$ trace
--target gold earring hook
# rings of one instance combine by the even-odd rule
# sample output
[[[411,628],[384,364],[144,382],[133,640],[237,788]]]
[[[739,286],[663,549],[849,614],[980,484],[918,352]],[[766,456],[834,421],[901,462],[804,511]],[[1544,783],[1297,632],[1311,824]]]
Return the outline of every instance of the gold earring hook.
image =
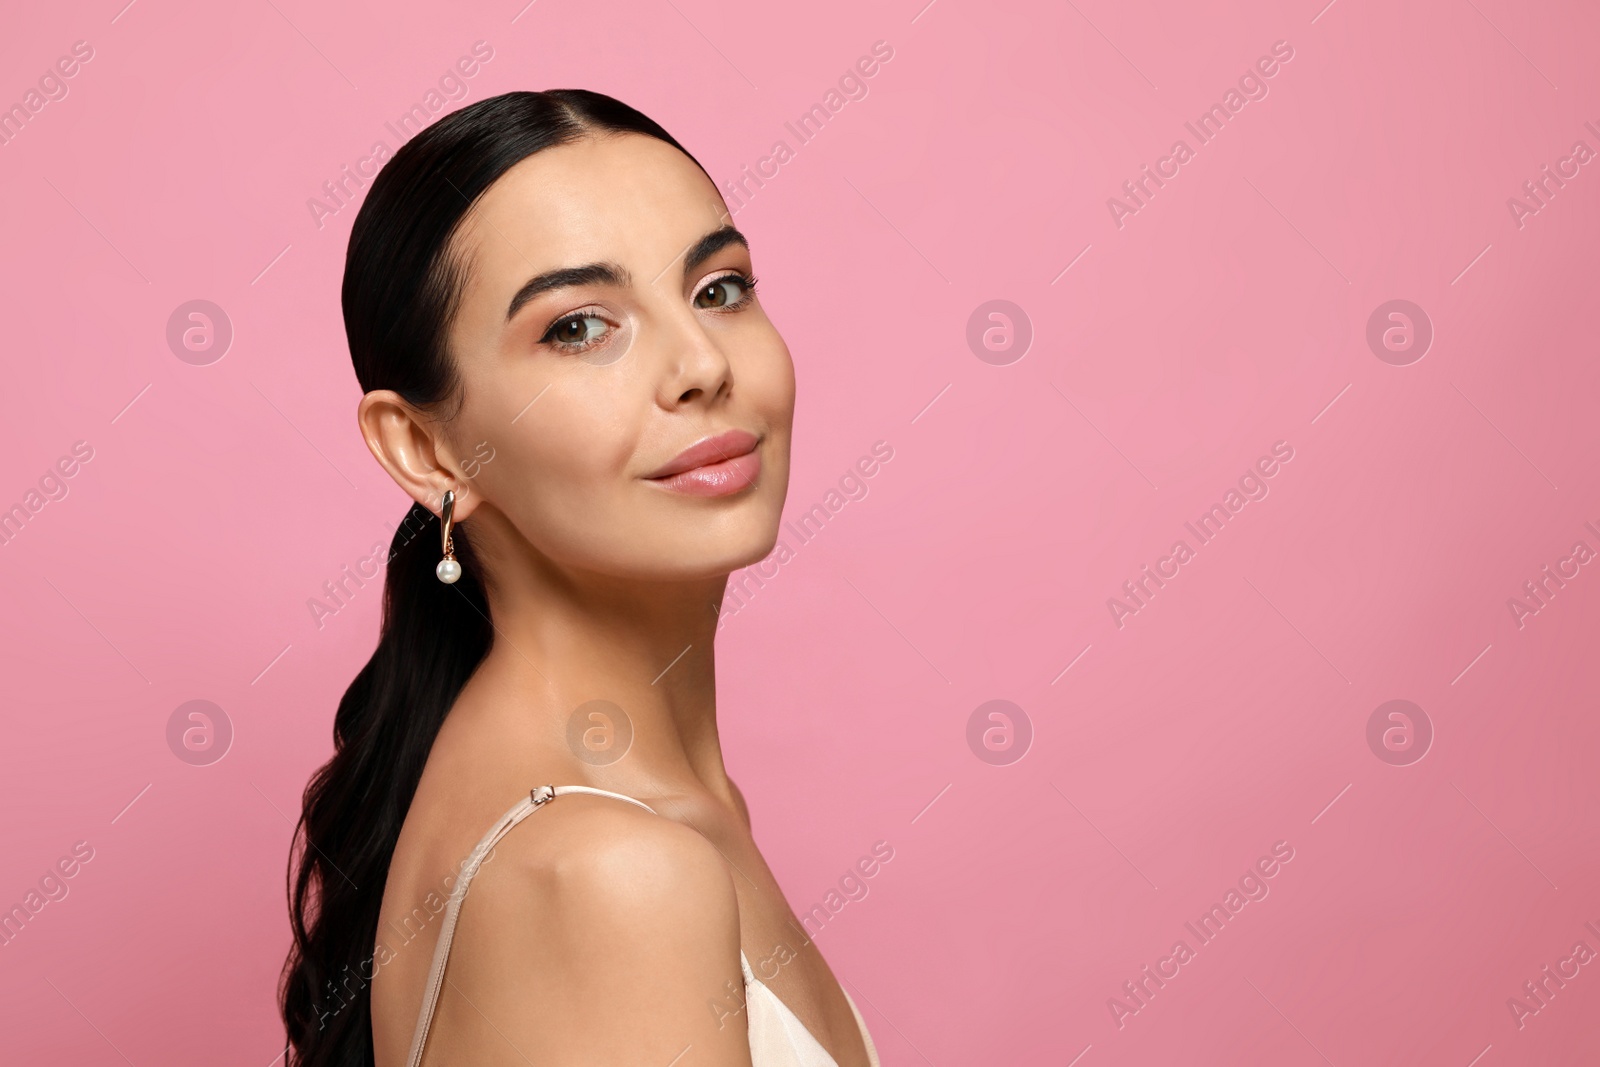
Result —
[[[443,495],[441,507],[441,546],[444,558],[448,560],[454,560],[452,536],[455,495],[454,490],[446,490]]]

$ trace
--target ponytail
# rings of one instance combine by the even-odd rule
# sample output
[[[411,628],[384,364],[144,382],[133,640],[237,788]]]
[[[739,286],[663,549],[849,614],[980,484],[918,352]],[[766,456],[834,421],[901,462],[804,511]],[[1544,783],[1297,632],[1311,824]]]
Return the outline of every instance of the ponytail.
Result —
[[[298,834],[300,863],[289,888],[296,966],[288,971],[280,999],[291,1046],[306,1051],[292,1062],[303,1067],[372,1063],[369,983],[380,962],[373,957],[382,893],[393,852],[433,741],[457,696],[492,644],[489,606],[471,542],[461,524],[451,535],[463,572],[456,584],[446,586],[433,575],[439,547],[439,519],[415,503],[397,530],[389,551],[380,637],[376,651],[345,692],[334,719],[335,755],[306,786]]]
[[[334,721],[334,756],[310,779],[290,856],[288,895],[293,939],[277,997],[288,1040],[284,1067],[373,1067],[370,982],[378,964],[374,952],[383,893],[394,849],[435,739],[459,693],[492,646],[493,631],[483,569],[463,522],[451,534],[463,576],[452,586],[438,581],[433,570],[440,556],[439,518],[415,503],[397,530],[388,556],[379,644],[341,699]],[[536,152],[603,130],[647,135],[683,149],[659,124],[614,98],[583,90],[503,93],[453,112],[405,143],[376,176],[352,226],[341,293],[346,335],[361,390],[393,389],[409,403],[442,419],[461,395],[446,340],[465,274],[450,242],[470,206],[512,166]]]

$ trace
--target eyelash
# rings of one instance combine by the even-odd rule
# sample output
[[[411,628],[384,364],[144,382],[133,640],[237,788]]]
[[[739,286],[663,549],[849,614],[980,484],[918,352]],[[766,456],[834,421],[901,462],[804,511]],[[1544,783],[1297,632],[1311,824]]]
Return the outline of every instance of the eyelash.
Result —
[[[705,310],[725,311],[738,310],[747,306],[757,294],[757,286],[759,279],[752,274],[745,274],[737,272],[732,272],[710,280],[697,291],[698,292],[713,285],[729,280],[737,281],[744,290],[744,295],[735,303],[722,308]]]
[[[572,321],[604,317],[587,309],[565,314],[551,322],[539,341],[565,353],[580,353],[605,342],[605,337],[593,341],[573,342],[563,342],[552,339],[557,327]],[[735,271],[712,278],[695,290],[695,295],[713,285],[730,280],[738,283],[744,291],[739,301],[720,308],[699,309],[719,313],[739,311],[749,306],[758,293],[758,277]]]

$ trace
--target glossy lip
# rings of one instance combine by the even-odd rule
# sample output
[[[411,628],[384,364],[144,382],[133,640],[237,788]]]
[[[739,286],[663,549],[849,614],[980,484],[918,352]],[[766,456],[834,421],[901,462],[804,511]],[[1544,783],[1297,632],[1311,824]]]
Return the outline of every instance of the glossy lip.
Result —
[[[714,465],[746,455],[754,451],[760,439],[747,431],[734,429],[699,440],[660,468],[645,477],[651,480],[661,480],[698,468]]]
[[[704,439],[684,451],[645,480],[667,491],[695,497],[723,497],[741,494],[756,484],[761,472],[760,438],[743,431],[733,430]]]

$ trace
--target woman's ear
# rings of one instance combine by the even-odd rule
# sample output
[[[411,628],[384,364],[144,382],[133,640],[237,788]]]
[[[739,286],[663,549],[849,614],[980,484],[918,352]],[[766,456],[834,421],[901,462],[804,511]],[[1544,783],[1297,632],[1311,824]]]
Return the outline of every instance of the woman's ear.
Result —
[[[436,515],[440,514],[444,491],[454,489],[457,497],[453,513],[455,521],[464,520],[476,508],[477,494],[466,492],[467,479],[437,423],[392,390],[376,390],[364,394],[358,406],[357,419],[361,434],[373,456],[405,492]]]

